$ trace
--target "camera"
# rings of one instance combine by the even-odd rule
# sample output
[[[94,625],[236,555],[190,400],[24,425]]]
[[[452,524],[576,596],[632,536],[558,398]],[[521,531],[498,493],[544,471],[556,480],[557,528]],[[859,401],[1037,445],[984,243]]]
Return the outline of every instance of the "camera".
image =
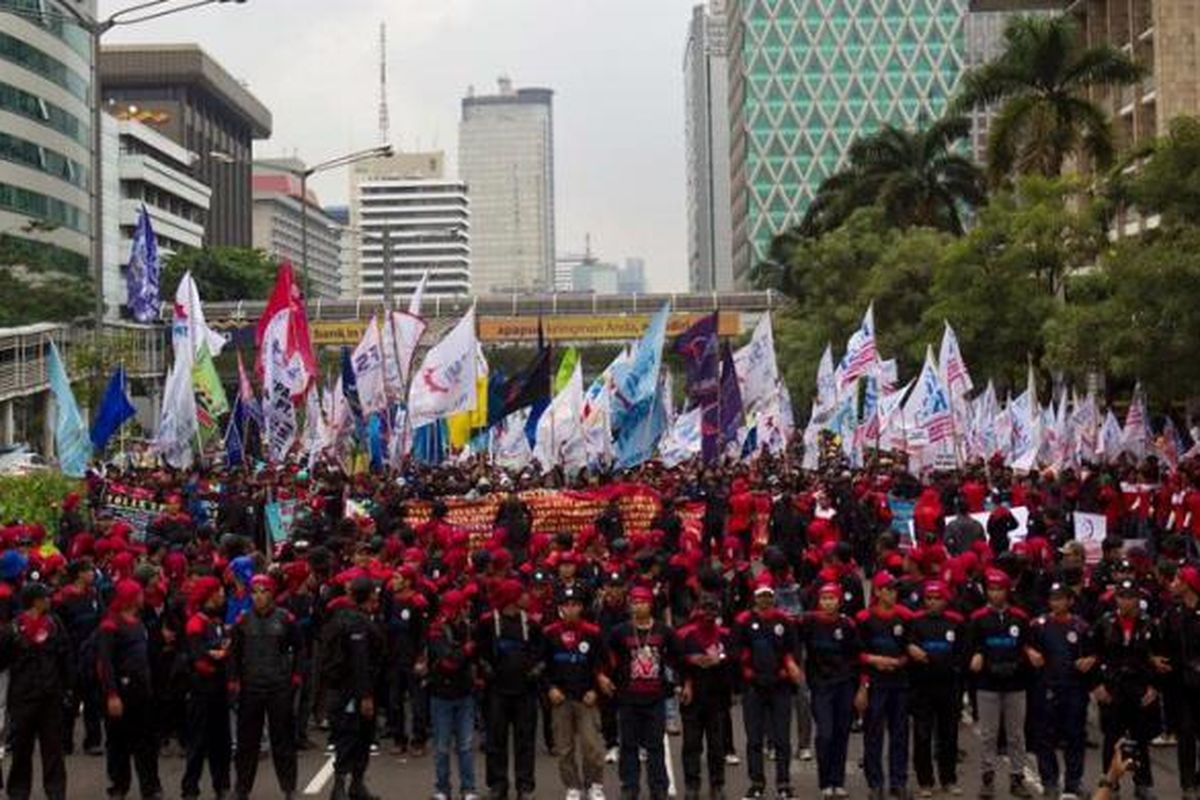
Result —
[[[1136,762],[1139,750],[1137,743],[1129,741],[1122,741],[1120,744],[1121,759]]]

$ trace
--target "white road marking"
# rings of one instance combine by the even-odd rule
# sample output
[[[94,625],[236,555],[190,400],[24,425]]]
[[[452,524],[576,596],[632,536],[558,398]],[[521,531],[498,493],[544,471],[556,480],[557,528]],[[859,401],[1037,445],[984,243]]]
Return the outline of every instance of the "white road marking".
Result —
[[[664,734],[663,741],[665,763],[668,779],[668,797],[676,797],[677,795],[670,744],[668,735]]]
[[[308,795],[316,795],[322,792],[333,776],[334,772],[334,755],[329,755],[325,763],[303,790],[303,794]]]

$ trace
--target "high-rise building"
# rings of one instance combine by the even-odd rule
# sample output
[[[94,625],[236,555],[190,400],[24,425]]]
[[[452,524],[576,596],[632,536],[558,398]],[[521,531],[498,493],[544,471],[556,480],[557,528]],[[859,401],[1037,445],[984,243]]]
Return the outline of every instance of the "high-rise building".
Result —
[[[645,260],[637,257],[629,257],[625,262],[618,275],[618,293],[645,293],[647,289],[645,275]]]
[[[279,262],[289,261],[301,277],[308,296],[315,298],[335,298],[341,295],[342,243],[342,227],[325,213],[312,189],[307,188],[307,197],[302,201],[300,175],[307,166],[296,158],[254,161],[252,180],[252,214],[253,246],[262,250]],[[302,230],[303,214],[307,214],[307,231]]]
[[[135,119],[155,129],[198,156],[194,175],[213,190],[205,240],[208,245],[250,246],[252,239],[251,141],[270,137],[272,119],[270,113],[243,85],[196,45],[105,45],[101,52],[99,70],[103,100],[107,111],[120,119]]]
[[[555,269],[554,160],[552,90],[541,88],[514,89],[510,80],[501,78],[495,95],[475,95],[472,90],[462,101],[462,115],[459,130],[459,171],[470,195],[472,230],[472,285],[477,293],[547,289],[554,285]]]
[[[348,204],[324,207],[325,214],[339,226],[339,298],[353,298],[359,295],[356,287],[355,262],[357,246],[356,231],[350,227],[350,213]]]
[[[432,296],[462,295],[471,292],[473,273],[473,212],[469,205],[465,182],[444,177],[444,153],[440,152],[398,153],[392,156],[370,159],[353,164],[350,170],[350,229],[357,240],[348,288],[356,297],[392,299],[412,293],[425,271],[429,273],[426,293]]]
[[[799,223],[822,182],[843,166],[851,142],[888,124],[915,129],[941,116],[963,69],[963,21],[967,0],[729,0],[730,104],[734,284],[745,286],[752,266],[768,257],[772,238]]]
[[[685,130],[687,169],[688,283],[691,291],[726,291],[733,288],[730,176],[730,137],[728,89],[729,67],[725,0],[710,0],[708,6],[698,4],[693,10],[684,57],[685,103]]]
[[[37,231],[29,239],[59,246],[87,259],[90,254],[91,125],[90,121],[91,63],[90,40],[85,32],[52,4],[27,0],[0,1],[0,231],[20,236],[25,231]],[[95,0],[73,3],[82,14],[95,18]]]
[[[211,190],[190,174],[195,155],[148,126],[132,120],[119,120],[102,113],[103,126],[102,151],[102,218],[105,225],[103,286],[106,306],[113,313],[127,301],[127,292],[124,271],[127,267],[134,233],[142,207],[146,209],[154,232],[161,263],[183,248],[198,248],[202,246]]]

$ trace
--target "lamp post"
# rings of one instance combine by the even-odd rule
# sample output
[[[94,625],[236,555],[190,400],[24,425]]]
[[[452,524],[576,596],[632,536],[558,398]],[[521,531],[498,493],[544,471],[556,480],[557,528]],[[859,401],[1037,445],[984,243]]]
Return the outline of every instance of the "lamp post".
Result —
[[[101,178],[102,168],[102,99],[99,75],[100,41],[103,34],[115,27],[132,25],[208,5],[229,3],[242,4],[247,0],[194,0],[183,5],[159,10],[153,10],[175,0],[146,0],[115,12],[104,20],[92,19],[74,7],[78,0],[57,0],[57,4],[67,12],[88,35],[91,55],[91,84],[90,105],[91,129],[91,195],[90,200],[91,256],[96,287],[95,322],[98,331],[103,321],[105,307],[103,277],[104,250],[103,245],[103,210]]]
[[[324,161],[300,171],[287,170],[300,178],[301,232],[301,265],[304,282],[305,297],[311,297],[311,282],[308,264],[308,215],[307,184],[309,177],[319,172],[349,165],[372,158],[393,156],[394,151],[390,143],[365,150],[358,151]]]

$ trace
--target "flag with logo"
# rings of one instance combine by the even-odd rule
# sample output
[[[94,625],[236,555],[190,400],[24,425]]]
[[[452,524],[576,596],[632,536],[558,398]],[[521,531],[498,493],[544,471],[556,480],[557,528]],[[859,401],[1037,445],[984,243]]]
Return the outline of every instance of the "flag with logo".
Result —
[[[741,400],[749,417],[755,414],[774,400],[780,382],[775,353],[771,316],[769,312],[760,318],[748,343],[732,354]]]
[[[470,410],[474,407],[478,390],[476,360],[478,346],[475,325],[475,310],[473,305],[450,332],[427,353],[420,367],[414,375],[408,405],[412,426],[417,427],[458,412]]]
[[[846,351],[839,365],[839,392],[852,384],[860,377],[877,368],[879,357],[876,342],[872,303],[868,307],[859,328],[849,338]]]
[[[304,297],[296,281],[291,264],[284,261],[278,269],[274,288],[256,328],[256,345],[258,349],[257,370],[266,388],[270,383],[279,383],[285,386],[293,398],[300,399],[317,375],[317,367],[310,334]],[[273,387],[268,393],[273,396],[278,393]]]
[[[571,476],[587,466],[587,451],[582,424],[583,391],[582,366],[577,357],[573,361],[572,372],[565,385],[555,396],[538,422],[533,454],[545,471],[560,466]]]
[[[197,419],[202,447],[215,438],[219,430],[219,418],[229,411],[228,400],[215,367],[207,342],[201,342],[200,349],[192,368],[192,380],[196,398]]]
[[[674,339],[673,351],[682,358],[685,368],[687,397],[694,403],[700,405],[714,400],[718,391],[719,362],[718,321],[717,312],[713,312],[700,318]]]
[[[376,317],[372,315],[361,339],[351,355],[352,366],[363,413],[368,415],[375,412],[385,412],[388,406],[388,395],[385,380],[384,355],[382,339]]]
[[[160,263],[156,238],[147,209],[143,203],[139,211],[134,231],[126,273],[127,306],[133,319],[141,323],[149,323],[158,319],[160,302]]]
[[[612,408],[612,425],[617,432],[639,426],[643,421],[652,416],[656,405],[661,409],[658,392],[660,367],[670,305],[664,303],[660,311],[655,314],[637,345],[630,360],[614,367],[614,386]]]

